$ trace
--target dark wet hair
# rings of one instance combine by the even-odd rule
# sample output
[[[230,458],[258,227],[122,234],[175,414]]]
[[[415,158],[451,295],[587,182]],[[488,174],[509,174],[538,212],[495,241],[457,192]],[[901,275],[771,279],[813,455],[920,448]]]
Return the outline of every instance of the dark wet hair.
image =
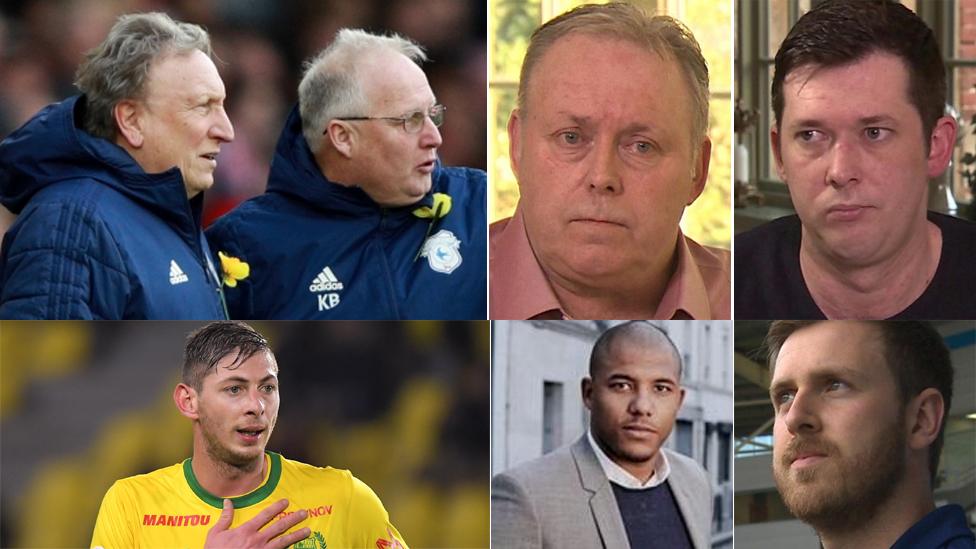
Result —
[[[215,368],[218,362],[227,356],[236,352],[232,367],[236,367],[259,352],[266,351],[270,353],[270,347],[267,340],[259,333],[246,323],[237,321],[220,321],[211,323],[189,334],[185,348],[182,371],[182,382],[199,391],[202,387],[202,382],[208,373]]]

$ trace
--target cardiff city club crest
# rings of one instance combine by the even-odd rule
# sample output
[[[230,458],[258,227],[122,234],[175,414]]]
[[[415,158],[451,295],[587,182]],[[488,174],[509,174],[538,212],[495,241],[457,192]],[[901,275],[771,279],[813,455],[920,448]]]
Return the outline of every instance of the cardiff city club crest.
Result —
[[[461,242],[451,231],[442,229],[432,236],[428,238],[424,244],[420,255],[427,258],[430,268],[435,271],[447,274],[451,273],[462,263],[462,259],[459,249]]]

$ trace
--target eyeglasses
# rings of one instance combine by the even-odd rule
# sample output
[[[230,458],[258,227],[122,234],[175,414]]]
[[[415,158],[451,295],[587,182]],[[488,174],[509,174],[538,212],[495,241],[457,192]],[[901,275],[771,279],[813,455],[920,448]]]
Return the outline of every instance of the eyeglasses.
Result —
[[[407,133],[414,134],[419,133],[424,126],[426,118],[430,118],[435,127],[440,127],[443,123],[446,107],[438,104],[433,106],[427,111],[417,111],[402,117],[368,117],[364,116],[350,117],[339,117],[334,120],[349,121],[378,120],[383,120],[399,122]]]

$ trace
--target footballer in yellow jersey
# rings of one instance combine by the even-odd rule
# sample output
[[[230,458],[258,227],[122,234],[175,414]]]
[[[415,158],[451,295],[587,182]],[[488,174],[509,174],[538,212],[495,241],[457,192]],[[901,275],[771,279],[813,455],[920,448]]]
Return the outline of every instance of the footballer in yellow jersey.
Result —
[[[103,499],[94,530],[91,546],[107,549],[151,548],[245,548],[250,547],[316,549],[359,548],[398,549],[407,547],[376,494],[348,471],[316,467],[287,459],[265,448],[276,421],[280,402],[276,360],[265,338],[242,322],[214,322],[189,335],[184,355],[182,379],[174,391],[174,401],[181,414],[193,421],[193,456],[182,463],[115,482]]]
[[[286,459],[273,452],[267,452],[266,459],[268,473],[261,485],[250,493],[231,499],[234,507],[232,527],[239,526],[276,501],[286,497],[290,504],[283,514],[305,509],[308,518],[302,525],[311,529],[311,536],[293,545],[297,549],[313,549],[355,547],[386,549],[406,547],[379,499],[369,487],[344,470],[316,467]],[[183,463],[117,481],[105,495],[97,520],[91,546],[107,548],[154,548],[203,547],[209,530],[215,525],[222,511],[223,500],[209,493],[197,483],[190,460]]]

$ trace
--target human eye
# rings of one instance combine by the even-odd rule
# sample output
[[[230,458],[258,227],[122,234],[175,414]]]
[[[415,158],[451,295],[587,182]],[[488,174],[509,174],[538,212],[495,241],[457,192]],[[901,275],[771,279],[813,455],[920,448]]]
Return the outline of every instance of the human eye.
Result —
[[[609,385],[612,390],[619,391],[626,391],[631,389],[632,385],[629,381],[618,380],[616,381],[612,381]]]
[[[660,393],[665,394],[672,392],[672,387],[667,384],[655,384],[654,388],[656,392]]]
[[[648,155],[654,152],[657,148],[656,144],[651,141],[643,139],[637,139],[626,145],[626,149],[639,155],[644,156]]]
[[[194,104],[194,110],[204,114],[209,113],[213,105],[212,101],[208,100],[201,100]]]
[[[412,113],[411,113],[405,117],[409,123],[414,125],[423,123],[427,115],[424,111],[417,111]]]
[[[232,395],[236,395],[240,393],[242,391],[242,387],[239,385],[233,385],[225,388],[224,390],[228,393]]]
[[[773,405],[776,410],[778,410],[782,407],[789,404],[795,397],[795,392],[792,390],[782,390],[774,392],[772,396]]]
[[[827,384],[825,390],[828,392],[835,392],[843,390],[849,388],[849,386],[846,382],[839,380],[830,380]]]
[[[582,138],[581,133],[577,130],[565,130],[557,133],[557,137],[562,144],[573,146],[578,145],[582,142]]]
[[[813,129],[805,129],[797,132],[796,135],[797,140],[803,143],[814,143],[824,140],[825,136],[822,131]]]
[[[278,388],[274,385],[272,384],[268,384],[262,387],[262,389],[267,393],[271,393],[275,392]]]
[[[890,135],[891,131],[892,130],[884,128],[878,127],[867,127],[864,132],[866,137],[869,141],[881,141]]]

